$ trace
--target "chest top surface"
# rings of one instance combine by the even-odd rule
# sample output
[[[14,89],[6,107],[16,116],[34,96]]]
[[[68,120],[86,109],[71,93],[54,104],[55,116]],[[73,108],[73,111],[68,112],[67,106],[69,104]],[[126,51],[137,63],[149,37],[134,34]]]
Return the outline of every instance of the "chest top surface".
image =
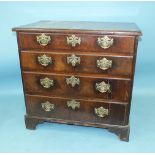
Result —
[[[118,33],[123,34],[140,35],[141,35],[141,32],[137,25],[135,23],[131,23],[105,22],[96,22],[78,21],[40,21],[34,23],[22,26],[16,27],[11,30],[16,31],[61,31],[76,31],[93,32],[100,32],[112,34]]]

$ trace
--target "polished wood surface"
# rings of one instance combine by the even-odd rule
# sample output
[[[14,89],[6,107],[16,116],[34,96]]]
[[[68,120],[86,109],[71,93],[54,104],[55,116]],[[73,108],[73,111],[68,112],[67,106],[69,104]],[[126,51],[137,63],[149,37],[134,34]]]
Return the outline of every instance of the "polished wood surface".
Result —
[[[80,108],[75,110],[71,110],[73,109],[67,107],[67,101],[70,101],[70,99],[65,98],[49,97],[43,97],[30,95],[26,95],[26,100],[28,104],[27,107],[27,111],[28,115],[36,116],[40,117],[55,118],[67,120],[87,122],[89,122],[96,123],[94,122],[102,123],[118,125],[125,125],[125,110],[127,105],[126,104],[122,105],[116,104],[112,104],[108,103],[83,100],[77,100],[76,98],[76,101],[80,102]],[[98,117],[94,112],[94,108],[98,108],[99,107],[103,107],[109,110],[109,115],[102,118]],[[51,112],[44,111],[44,110],[41,105],[41,103],[45,102],[48,101],[53,104],[54,104],[54,110],[50,111]]]
[[[55,52],[54,51],[46,52],[34,51],[36,52],[28,51],[21,51],[21,57],[22,67],[24,71],[34,71],[43,72],[45,71],[49,73],[57,72],[58,73],[84,73],[93,74],[118,76],[131,77],[132,66],[133,60],[133,56],[129,56],[105,54],[94,54],[79,52],[72,51],[70,52],[61,51]],[[112,67],[106,70],[103,70],[98,67],[97,66],[97,60],[103,59],[101,58],[105,58],[109,60],[112,60]],[[42,66],[38,61],[38,57],[44,55],[44,54],[52,59],[52,63],[47,66]],[[78,57],[80,57],[80,64],[76,64],[78,65],[74,67],[72,65],[67,63],[67,57],[69,57],[73,54],[74,54]]]
[[[13,31],[51,31],[55,32],[60,31],[64,32],[67,31],[74,32],[81,31],[86,34],[86,33],[91,32],[98,33],[102,33],[106,34],[107,33],[116,34],[120,34],[137,35],[141,35],[141,32],[137,25],[135,23],[131,23],[105,22],[98,22],[80,21],[40,21],[34,23],[18,27],[13,28]]]
[[[24,72],[23,75],[24,79],[25,91],[30,94],[39,94],[51,96],[52,95],[56,96],[57,95],[61,96],[66,97],[72,96],[73,98],[77,96],[80,98],[84,97],[87,98],[95,98],[120,101],[125,102],[125,101],[129,101],[130,95],[130,85],[131,81],[129,80],[109,79],[102,77],[88,76],[76,75],[75,77],[79,78],[80,80],[80,84],[75,86],[76,87],[71,87],[71,85],[67,85],[66,82],[66,78],[72,77],[72,73],[71,75],[67,74],[61,75],[63,74],[54,74],[50,75],[46,73],[47,74],[36,74]],[[97,83],[103,82],[102,81],[106,82],[104,83],[109,83],[111,87],[111,93],[102,93],[96,90],[95,85]],[[44,88],[40,83],[40,79],[46,78],[44,77],[48,77],[48,78],[53,80],[55,85],[50,88]]]
[[[51,37],[51,41],[47,46],[43,46],[38,43],[36,38],[43,33],[37,33],[23,32],[19,32],[18,36],[19,38],[19,45],[20,49],[25,50],[39,50],[37,51],[43,50],[41,51],[48,50],[54,50],[56,49],[60,51],[61,50],[65,50],[70,51],[68,50],[80,51],[87,52],[85,51],[92,52],[98,52],[102,53],[106,52],[111,53],[109,52],[118,53],[134,53],[134,45],[135,37],[133,36],[126,36],[108,35],[108,37],[110,37],[114,39],[114,45],[111,47],[107,49],[104,49],[99,46],[97,42],[97,38],[105,36],[103,35],[95,35],[91,34],[87,35],[83,34],[76,34],[76,36],[81,38],[81,43],[75,47],[73,47],[67,44],[67,37],[71,36],[71,34],[65,33],[47,33],[45,34]]]
[[[138,39],[141,34],[141,32],[134,23],[111,23],[89,22],[76,22],[44,21],[20,27],[13,28],[13,31],[17,31],[17,36],[20,62],[26,107],[25,124],[27,129],[35,129],[38,124],[46,121],[51,122],[63,123],[106,128],[113,132],[119,136],[121,140],[128,141],[130,132],[129,119],[132,95],[134,77],[137,51]],[[106,36],[113,39],[113,43],[110,48],[105,49],[101,48],[97,42],[99,37],[104,37]],[[103,58],[105,58],[112,61],[112,66],[106,70],[101,70],[97,65],[97,61]],[[51,36],[51,41],[45,46],[40,45],[37,41],[37,36],[44,34]],[[103,81],[110,85],[110,92],[101,93],[96,88],[96,83],[100,83]],[[67,43],[67,37],[68,37],[74,34],[82,40],[77,46],[73,47]],[[67,57],[71,56],[73,53],[80,58],[80,63],[75,67],[67,63]],[[98,108],[102,107],[109,110],[108,116],[102,118],[98,117],[94,112],[94,108]],[[38,61],[38,57],[45,55],[51,57],[52,63],[46,66],[41,65]],[[66,79],[72,76],[74,76],[80,80],[79,86],[72,87],[66,83]],[[41,85],[40,80],[46,77],[53,80],[54,84],[51,88],[45,88]],[[67,101],[74,100],[80,102],[80,109],[73,110],[67,107]],[[48,101],[54,104],[54,110],[48,112],[43,109],[41,104]]]

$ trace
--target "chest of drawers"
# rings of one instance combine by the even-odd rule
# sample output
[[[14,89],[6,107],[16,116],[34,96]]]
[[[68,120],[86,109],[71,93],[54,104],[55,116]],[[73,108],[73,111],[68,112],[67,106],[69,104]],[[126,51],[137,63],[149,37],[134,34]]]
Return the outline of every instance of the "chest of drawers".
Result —
[[[74,22],[52,21],[41,21],[36,23],[14,28],[12,29],[17,32],[17,36],[21,69],[26,108],[25,122],[27,129],[35,129],[37,124],[47,121],[48,122],[53,122],[89,126],[105,128],[119,136],[121,140],[128,141],[129,139],[129,118],[131,103],[137,48],[138,43],[138,39],[141,33],[137,26],[133,23],[113,23],[91,22]]]

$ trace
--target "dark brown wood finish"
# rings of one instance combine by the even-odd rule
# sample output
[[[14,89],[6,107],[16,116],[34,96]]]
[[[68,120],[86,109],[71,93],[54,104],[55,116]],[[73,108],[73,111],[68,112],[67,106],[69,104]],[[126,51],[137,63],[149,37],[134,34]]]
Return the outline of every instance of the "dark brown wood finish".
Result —
[[[61,119],[75,121],[73,120],[78,121],[96,123],[96,122],[101,123],[111,124],[116,125],[126,125],[125,118],[125,111],[127,104],[121,104],[123,105],[102,102],[98,102],[90,100],[81,100],[76,99],[76,101],[80,102],[80,108],[75,110],[73,110],[67,106],[67,101],[69,101],[71,100],[67,98],[51,97],[40,96],[32,95],[26,95],[26,100],[28,104],[27,114],[31,116],[43,117],[50,118],[56,118]],[[108,109],[109,113],[106,117],[102,118],[99,117],[95,114],[94,109],[95,108],[101,107],[102,106],[107,109]],[[49,102],[54,104],[54,110],[53,110],[49,112],[46,111],[42,108],[41,103],[47,102],[45,101],[49,101]]]
[[[101,22],[79,21],[40,21],[38,22],[22,26],[16,27],[12,29],[13,31],[22,32],[61,32],[61,33],[66,32],[76,33],[80,32],[85,34],[89,33],[100,34],[111,34],[118,35],[116,34],[122,35],[126,35],[137,36],[141,35],[141,31],[140,30],[135,23],[130,23],[112,22]]]
[[[66,52],[57,52],[53,51],[49,52],[41,52],[21,51],[22,67],[24,71],[34,71],[43,72],[45,71],[51,73],[55,72],[60,73],[86,73],[91,74],[106,75],[130,77],[131,76],[132,66],[133,56],[118,55],[104,54],[95,54],[87,53],[71,51],[70,53]],[[109,60],[112,60],[112,67],[106,70],[103,70],[98,67],[97,66],[97,60],[103,59],[101,58],[105,58]],[[38,61],[38,57],[42,56],[44,54],[52,59],[52,63],[50,65],[46,66],[42,66]],[[67,63],[67,57],[69,57],[73,54],[74,54],[78,57],[80,57],[80,64],[74,67],[70,64]]]
[[[35,129],[37,124],[45,122],[53,122],[89,126],[107,128],[112,132],[116,133],[120,138],[121,140],[128,141],[130,128],[129,125],[129,118],[131,103],[135,66],[138,40],[141,33],[137,26],[133,23],[112,23],[90,22],[71,22],[49,21],[42,21],[37,23],[15,28],[12,29],[17,32],[19,52],[22,75],[24,93],[27,113],[25,117],[25,124],[28,129]],[[97,38],[105,36],[105,35],[114,39],[114,43],[110,48],[102,49],[97,43]],[[97,67],[96,61],[104,57],[112,61],[112,67],[104,71]],[[111,88],[111,93],[101,93],[96,90],[95,83],[99,83],[103,81],[110,84]],[[51,42],[46,46],[40,46],[35,37],[43,33],[51,36]],[[74,48],[67,44],[67,38],[73,34],[77,35],[76,36],[81,38],[81,43]],[[81,58],[80,64],[74,67],[67,63],[66,57],[71,55],[72,53]],[[52,63],[48,66],[43,66],[38,63],[37,57],[45,54],[52,58]],[[72,75],[79,78],[81,83],[73,88],[69,85],[66,84],[66,78]],[[50,78],[54,80],[54,86],[48,89],[41,86],[40,79],[46,77]],[[109,110],[108,116],[101,118],[96,115],[93,110],[98,107],[102,107]],[[74,99],[80,103],[80,109],[73,110],[67,107],[67,101]],[[47,112],[42,108],[41,103],[45,102],[48,101],[54,104],[54,110]]]
[[[70,78],[73,74],[63,74],[38,74],[34,74],[29,72],[25,72],[23,73],[24,79],[25,89],[27,93],[32,94],[39,94],[51,96],[52,95],[57,96],[62,96],[66,97],[72,96],[73,98],[77,96],[80,98],[87,98],[104,99],[120,101],[124,102],[128,102],[130,97],[130,82],[132,82],[128,79],[121,80],[121,79],[106,78],[102,77],[97,77],[89,75],[75,75],[75,77],[80,79],[80,84],[73,87],[71,85],[67,85],[66,80],[66,78]],[[96,89],[95,85],[97,84],[95,83],[101,83],[103,80],[105,83],[109,83],[111,88],[111,92],[109,93],[102,93],[97,90]],[[55,85],[50,88],[44,88],[40,83],[40,79],[44,79],[45,77],[49,77],[48,78],[53,80]]]
[[[135,46],[134,44],[135,51],[135,55],[133,59],[132,69],[132,73],[131,71],[132,75],[131,80],[132,80],[131,85],[131,90],[133,90],[134,78],[136,64],[136,60],[137,52],[138,45],[139,37],[135,37]],[[128,120],[125,120],[129,122],[130,116],[130,112],[132,97],[132,91],[129,93],[131,93],[130,96],[131,96],[129,102],[129,106],[127,108],[127,112],[126,113],[127,117],[125,118]]]
[[[75,47],[73,47],[67,44],[67,37],[70,37],[71,35],[72,34],[54,33],[47,33],[45,34],[51,37],[51,42],[46,46],[41,46],[37,41],[36,37],[42,34],[40,33],[33,33],[23,32],[19,32],[19,45],[22,50],[43,50],[41,51],[48,50],[52,50],[50,49],[56,50],[54,49],[61,50],[70,50],[87,52],[102,52],[125,53],[134,53],[134,37],[132,36],[124,36],[108,35],[108,37],[110,37],[114,39],[114,45],[111,47],[107,49],[104,49],[100,47],[97,43],[97,38],[102,37],[103,37],[103,35],[99,35],[89,34],[88,35],[82,34],[76,34],[76,36],[81,38],[81,43]]]

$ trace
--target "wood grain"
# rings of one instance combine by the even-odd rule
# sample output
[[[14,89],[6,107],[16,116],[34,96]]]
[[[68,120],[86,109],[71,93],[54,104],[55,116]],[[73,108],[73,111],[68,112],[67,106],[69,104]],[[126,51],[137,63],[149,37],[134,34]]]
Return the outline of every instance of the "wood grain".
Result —
[[[13,28],[13,31],[17,31],[17,37],[19,52],[20,63],[26,108],[25,123],[27,129],[36,129],[37,124],[45,122],[53,122],[71,124],[89,126],[106,128],[110,131],[113,132],[119,136],[121,140],[128,141],[130,129],[129,122],[132,94],[133,85],[135,70],[138,41],[139,36],[142,34],[138,27],[133,23],[114,23],[92,22],[76,22],[54,21],[42,21],[24,26]],[[102,49],[97,42],[98,37],[102,37],[106,35],[114,39],[114,44],[109,49]],[[112,68],[105,71],[103,71],[96,66],[96,60],[103,58],[104,57],[113,61]],[[96,90],[95,84],[103,81],[110,84],[111,88],[111,93],[101,93]],[[35,37],[43,33],[51,36],[51,43],[46,46],[40,46]],[[37,62],[37,57],[43,54],[52,57],[53,63],[47,67],[42,66]],[[81,58],[81,62],[79,66],[73,67],[66,62],[66,58],[72,54],[75,54]],[[94,108],[103,106],[109,110],[109,115],[104,118],[100,118],[94,114]],[[73,47],[67,44],[67,37],[73,34],[77,35],[76,36],[81,38],[81,44]],[[40,79],[46,77],[50,78],[54,80],[54,86],[48,89],[44,88],[40,85]],[[80,109],[73,111],[66,106],[66,101],[74,99],[80,102]],[[66,84],[66,78],[70,77],[72,75],[80,79],[80,85],[78,85],[73,88],[69,85]],[[41,103],[48,100],[55,105],[54,111],[46,112],[41,108]]]
[[[21,31],[24,32],[24,31],[31,32],[62,32],[60,33],[65,32],[76,33],[78,32],[86,34],[88,33],[92,33],[99,34],[97,33],[103,34],[101,33],[108,34],[113,34],[118,35],[116,34],[123,35],[142,35],[141,31],[135,23],[131,23],[115,22],[99,22],[81,21],[41,21],[37,22],[29,24],[22,26],[16,27],[11,30],[19,32]]]
[[[80,99],[80,97],[91,98],[95,98],[111,100],[118,101],[128,101],[130,97],[130,80],[125,80],[109,79],[111,80],[102,77],[98,78],[94,77],[89,77],[89,78],[86,76],[83,77],[82,75],[74,76],[80,79],[80,84],[75,86],[76,87],[71,87],[71,85],[67,85],[66,80],[66,78],[68,78],[72,76],[57,74],[58,75],[52,74],[42,74],[30,73],[26,73],[24,72],[23,74],[25,87],[26,93],[32,94],[49,95],[61,96],[66,97],[70,97],[70,96],[74,97],[78,96]],[[97,91],[95,86],[97,82],[98,83],[102,82],[103,80],[105,83],[109,83],[111,87],[111,93],[101,93],[98,91]],[[44,88],[40,83],[40,79],[46,78],[44,77],[48,77],[48,78],[53,80],[54,82],[54,86],[50,88]]]
[[[61,50],[70,50],[79,51],[98,52],[103,52],[126,53],[134,53],[134,36],[125,36],[107,35],[115,40],[113,46],[107,49],[104,49],[99,46],[97,42],[97,38],[99,37],[103,37],[105,35],[94,35],[76,34],[76,36],[81,38],[81,43],[75,47],[73,47],[67,44],[67,37],[71,36],[71,34],[63,33],[46,33],[47,36],[48,34],[51,38],[51,44],[50,42],[47,46],[43,46],[38,43],[36,37],[42,34],[40,33],[34,33],[24,32],[20,32],[18,33],[19,41],[19,45],[22,50],[56,50],[54,49]]]
[[[130,77],[131,75],[132,66],[133,56],[121,56],[109,55],[89,54],[81,52],[80,54],[76,52],[70,52],[70,53],[58,51],[59,52],[38,52],[26,51],[28,52],[22,51],[21,53],[22,65],[23,71],[30,71],[43,72],[45,71],[51,73],[55,72],[60,73],[67,73],[65,74],[72,73],[80,73],[97,74],[104,75],[119,76]],[[106,70],[103,70],[98,67],[97,66],[97,60],[103,59],[101,58],[105,58],[109,60],[112,60],[112,67]],[[52,64],[49,64],[51,65],[45,67],[38,63],[38,56],[40,56],[44,55],[44,54],[52,59]],[[67,63],[67,57],[69,57],[73,54],[74,54],[78,57],[80,57],[80,64],[74,67],[70,64]]]
[[[26,100],[28,104],[27,107],[27,111],[28,115],[51,118],[53,118],[76,121],[89,122],[96,123],[94,122],[103,123],[117,125],[125,125],[125,121],[124,123],[125,117],[125,110],[127,105],[109,104],[102,102],[98,102],[83,100],[75,100],[79,102],[80,102],[80,108],[75,110],[71,110],[73,109],[67,107],[67,101],[71,101],[67,99],[54,98],[50,97],[51,98],[45,97],[38,97],[31,95],[26,95]],[[97,116],[94,112],[94,108],[96,108],[101,107],[101,106],[109,110],[109,115],[104,118],[101,118]],[[50,112],[47,112],[41,107],[41,103],[45,102],[48,101],[54,104],[54,110]]]

